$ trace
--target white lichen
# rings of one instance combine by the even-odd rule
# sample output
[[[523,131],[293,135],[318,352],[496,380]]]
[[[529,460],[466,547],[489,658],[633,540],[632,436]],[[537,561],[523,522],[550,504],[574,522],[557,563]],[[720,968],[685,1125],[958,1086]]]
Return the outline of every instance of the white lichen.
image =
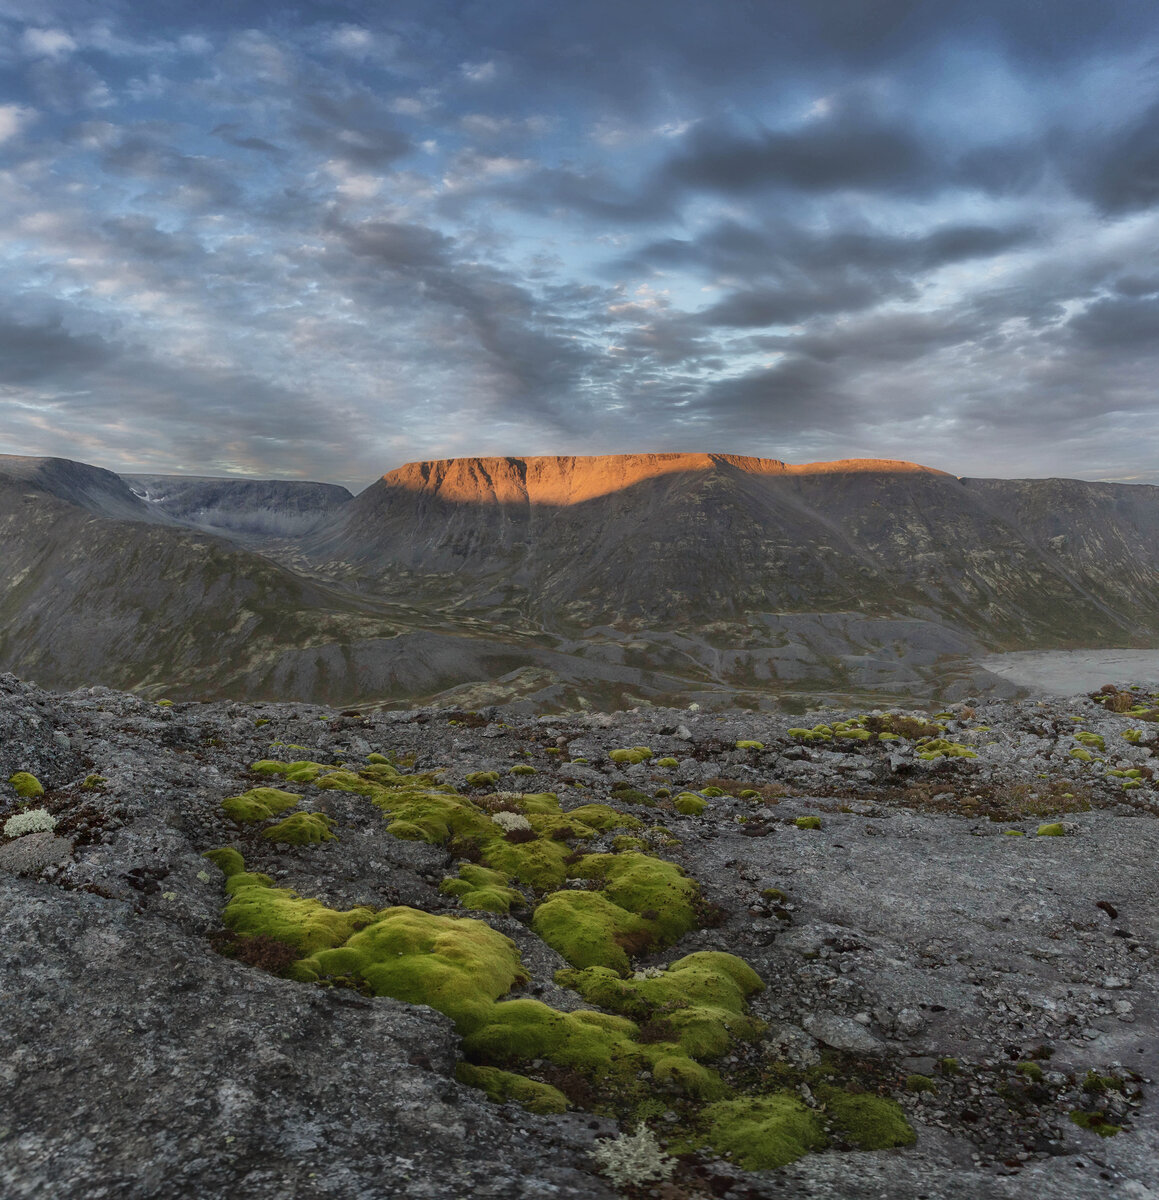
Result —
[[[647,966],[633,972],[633,979],[638,980],[656,978],[665,974],[667,970],[667,967],[651,966]]]
[[[6,837],[13,838],[39,832],[50,832],[55,829],[57,823],[56,818],[43,808],[25,810],[8,818],[3,827],[3,832]]]
[[[621,1134],[613,1139],[599,1139],[590,1153],[604,1175],[617,1187],[630,1186],[670,1178],[677,1161],[664,1153],[654,1133],[642,1122],[633,1135]]]
[[[527,817],[521,814],[504,811],[500,811],[492,815],[492,821],[508,832],[519,830],[531,830],[531,825]]]

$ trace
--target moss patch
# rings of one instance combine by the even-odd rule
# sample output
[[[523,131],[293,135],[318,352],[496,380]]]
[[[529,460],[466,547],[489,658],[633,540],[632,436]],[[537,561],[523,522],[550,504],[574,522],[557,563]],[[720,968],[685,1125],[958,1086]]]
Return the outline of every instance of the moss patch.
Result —
[[[819,1086],[815,1094],[825,1105],[826,1111],[834,1126],[853,1147],[863,1150],[877,1150],[914,1144],[916,1135],[899,1106],[888,1098],[864,1093],[852,1094],[827,1086]]]
[[[681,792],[673,799],[673,805],[677,812],[683,815],[696,816],[702,815],[708,807],[707,801],[702,797],[691,792]]]
[[[613,762],[623,765],[634,765],[650,760],[653,756],[653,752],[650,748],[642,746],[614,749],[609,752],[609,757]]]
[[[34,775],[25,771],[19,771],[10,776],[8,780],[18,795],[24,799],[36,799],[44,795],[44,788]]]
[[[623,975],[629,971],[629,955],[639,953],[652,945],[655,934],[651,923],[612,902],[597,891],[557,891],[535,910],[531,926],[533,931],[575,967],[605,966]]]
[[[569,1108],[567,1098],[557,1089],[547,1084],[530,1079],[526,1076],[504,1071],[498,1068],[481,1066],[460,1062],[456,1069],[456,1077],[461,1083],[483,1090],[489,1099],[497,1103],[515,1102],[531,1112],[542,1114],[563,1113]]]
[[[338,839],[331,831],[332,819],[325,814],[313,812],[294,813],[262,833],[264,837],[273,841],[293,845],[315,844]]]
[[[269,819],[299,804],[302,799],[299,795],[271,787],[257,787],[235,796],[228,797],[222,801],[221,806],[226,815],[238,822],[251,823]]]
[[[729,1156],[745,1170],[761,1170],[784,1166],[812,1151],[823,1149],[828,1144],[824,1128],[818,1116],[804,1104],[800,1098],[790,1093],[778,1093],[770,1095],[722,1101],[707,1106],[703,1114],[706,1125],[706,1139],[713,1149]]]
[[[464,908],[480,911],[508,913],[513,906],[521,906],[526,903],[520,892],[510,886],[509,877],[502,872],[475,864],[465,863],[459,867],[458,878],[450,877],[443,879],[439,889],[441,893],[458,897]]]

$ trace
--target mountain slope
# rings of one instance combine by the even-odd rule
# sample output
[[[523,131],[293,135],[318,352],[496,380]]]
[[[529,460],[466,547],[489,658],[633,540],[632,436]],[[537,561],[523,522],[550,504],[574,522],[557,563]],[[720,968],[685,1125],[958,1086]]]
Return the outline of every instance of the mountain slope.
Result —
[[[182,523],[215,532],[276,537],[294,537],[309,531],[352,499],[350,491],[336,485],[312,482],[129,474],[121,477],[148,508]]]
[[[302,541],[310,560],[336,574],[368,580],[383,594],[407,592],[485,612],[514,608],[549,628],[570,629],[623,619],[664,624],[743,617],[746,612],[818,612],[851,610],[874,616],[934,615],[997,646],[1080,641],[1094,645],[1159,629],[1159,604],[1154,587],[1159,556],[1159,501],[1153,493],[1129,503],[1129,517],[1115,519],[1113,496],[1092,508],[1075,499],[1068,536],[1086,551],[1081,564],[1014,514],[996,489],[907,463],[860,460],[799,466],[729,455],[638,455],[583,458],[471,459],[411,464],[385,476]],[[1055,491],[1081,498],[1100,486],[1061,480],[1048,497],[1038,481],[1024,483],[1026,514],[1050,506]],[[1101,531],[1108,520],[1119,522],[1113,536]],[[1128,583],[1123,568],[1136,553]]]

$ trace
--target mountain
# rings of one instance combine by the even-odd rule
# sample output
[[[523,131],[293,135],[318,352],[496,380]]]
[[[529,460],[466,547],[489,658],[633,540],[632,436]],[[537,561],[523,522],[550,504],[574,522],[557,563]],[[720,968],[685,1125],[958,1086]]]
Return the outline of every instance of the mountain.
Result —
[[[101,517],[167,524],[173,522],[163,511],[150,509],[122,478],[110,471],[83,463],[59,458],[0,455],[0,479],[11,488],[26,485],[25,495],[48,495]]]
[[[663,702],[754,705],[822,699],[947,698],[1007,688],[974,661],[986,650],[1148,645],[1159,635],[1159,488],[1074,481],[962,479],[904,461],[856,460],[799,465],[721,453],[467,459],[407,464],[356,495],[325,484],[115,474],[68,460],[0,457],[0,572],[9,584],[0,596],[0,665],[57,688],[97,683],[167,695],[383,703],[437,697],[470,709],[504,701],[534,710]]]
[[[486,614],[515,611],[548,628],[572,632],[600,623],[682,626],[709,620],[742,621],[751,613],[851,612],[885,618],[924,616],[974,635],[992,647],[1100,643],[1149,636],[1159,629],[1159,488],[1064,481],[971,481],[905,462],[858,460],[793,466],[774,460],[708,453],[570,458],[490,458],[410,464],[386,475],[303,540],[303,550],[315,566],[346,578],[369,579],[382,594],[417,593]]]
[[[294,537],[309,531],[352,499],[351,493],[341,486],[313,482],[130,474],[121,476],[133,493],[150,508],[181,523],[228,535],[257,535],[269,537]]]

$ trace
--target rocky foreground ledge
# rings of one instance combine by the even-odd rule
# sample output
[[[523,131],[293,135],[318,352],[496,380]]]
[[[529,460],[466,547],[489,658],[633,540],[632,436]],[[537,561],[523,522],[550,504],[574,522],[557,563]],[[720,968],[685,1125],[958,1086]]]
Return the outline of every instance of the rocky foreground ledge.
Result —
[[[537,1197],[1043,1197],[1154,1197],[1159,1189],[1155,951],[1159,932],[1155,697],[1123,689],[1088,697],[958,707],[947,713],[813,713],[807,718],[659,709],[530,719],[499,710],[344,713],[305,705],[155,704],[101,688],[54,695],[0,676],[0,990],[0,1194],[15,1197]]]

